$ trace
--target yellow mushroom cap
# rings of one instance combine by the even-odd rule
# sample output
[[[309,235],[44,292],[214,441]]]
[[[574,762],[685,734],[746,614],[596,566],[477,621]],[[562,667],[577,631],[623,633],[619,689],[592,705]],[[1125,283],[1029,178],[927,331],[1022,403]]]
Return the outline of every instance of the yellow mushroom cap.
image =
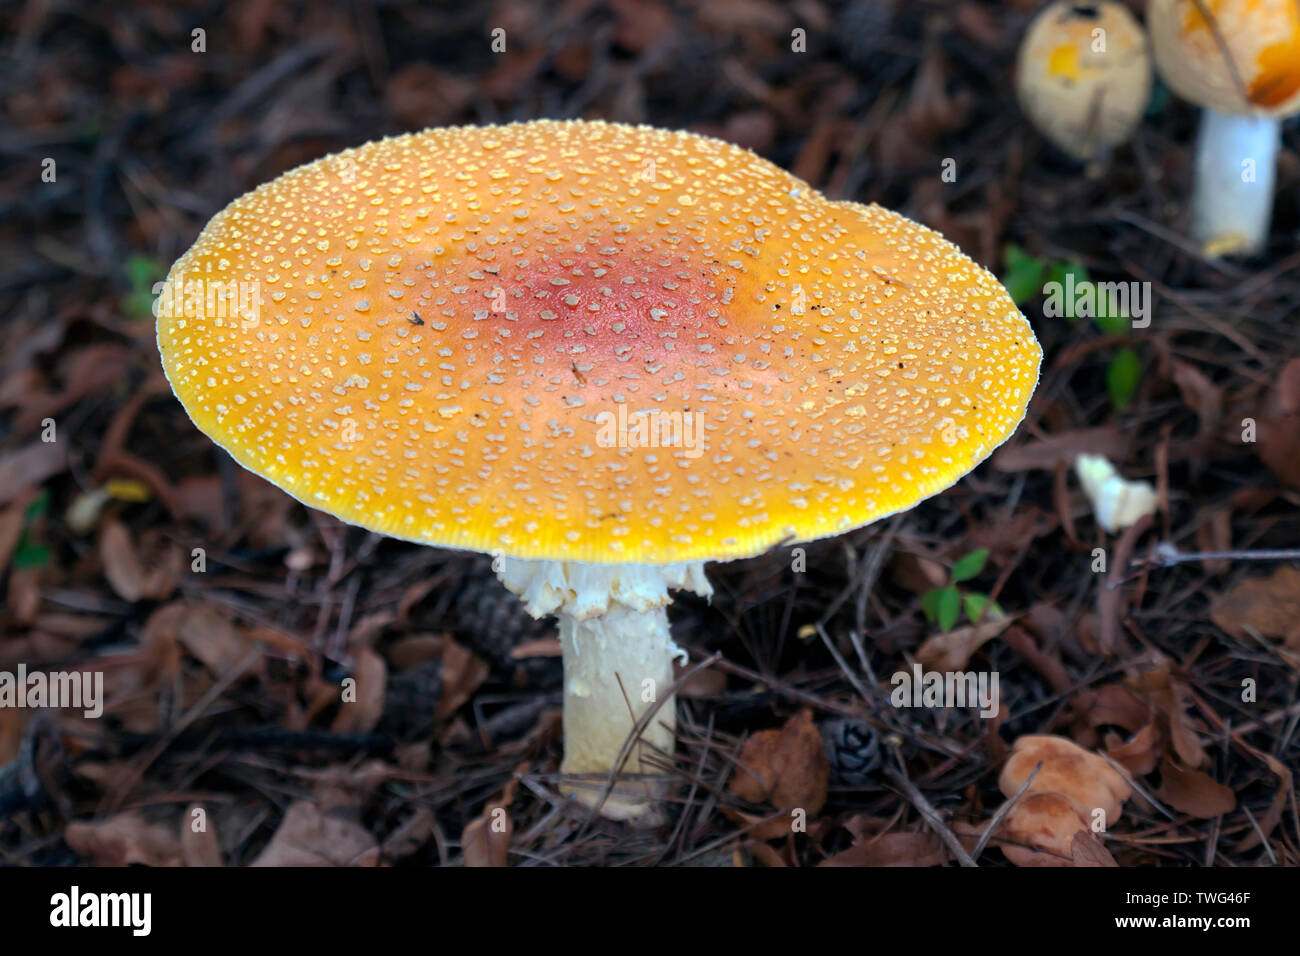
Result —
[[[1147,15],[1157,67],[1168,84],[1181,98],[1226,114],[1256,114],[1281,118],[1300,112],[1300,4],[1290,0],[1151,0]],[[1225,45],[1231,61],[1223,54]]]
[[[1140,121],[1149,99],[1152,80],[1146,37],[1140,25],[1122,4],[1115,2],[1088,3],[1058,2],[1048,6],[1033,19],[1021,44],[1017,57],[1016,90],[1023,111],[1048,140],[1075,159],[1086,160],[1127,140]]]
[[[504,126],[445,128],[379,141],[300,167],[240,198],[216,216],[172,270],[160,301],[157,338],[168,380],[195,424],[241,463],[309,505],[376,532],[424,543],[530,558],[657,563],[749,557],[776,544],[836,534],[904,509],[956,482],[1016,429],[1036,384],[1041,352],[1029,325],[996,279],[936,233],[880,207],[829,201],[798,179],[742,148],[692,134],[595,122],[538,121]]]

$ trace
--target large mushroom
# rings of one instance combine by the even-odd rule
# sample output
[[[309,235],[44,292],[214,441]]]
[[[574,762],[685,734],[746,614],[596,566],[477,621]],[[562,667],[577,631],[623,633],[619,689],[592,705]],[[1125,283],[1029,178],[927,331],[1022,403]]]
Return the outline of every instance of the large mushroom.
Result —
[[[1192,210],[1192,236],[1209,256],[1253,254],[1264,249],[1272,215],[1281,119],[1300,113],[1300,5],[1292,0],[1151,0],[1147,16],[1157,70],[1179,96],[1203,108],[1196,148]]]
[[[697,135],[598,122],[541,122],[440,129],[370,143],[294,170],[231,203],[172,268],[159,310],[158,341],[169,382],[195,424],[241,463],[307,504],[374,531],[425,544],[493,553],[499,575],[535,615],[557,614],[563,651],[566,790],[611,817],[652,824],[659,813],[675,731],[672,640],[666,611],[670,588],[710,594],[704,562],[749,557],[779,544],[832,536],[906,509],[953,484],[1014,432],[1035,387],[1041,354],[1032,330],[997,280],[937,234],[883,208],[828,200],[796,178],[742,148]],[[623,771],[610,794],[603,787],[612,770]],[[250,292],[242,309],[222,298]]]

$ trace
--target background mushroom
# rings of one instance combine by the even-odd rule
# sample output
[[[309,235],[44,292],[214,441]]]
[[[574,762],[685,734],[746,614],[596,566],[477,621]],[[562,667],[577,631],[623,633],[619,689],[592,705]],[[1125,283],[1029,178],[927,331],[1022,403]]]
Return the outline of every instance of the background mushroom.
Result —
[[[1118,817],[1123,803],[1132,794],[1129,784],[1104,758],[1079,746],[1067,738],[1053,735],[1024,735],[1017,739],[999,777],[999,787],[1007,797],[1014,795],[1030,776],[1041,761],[1042,765],[1029,784],[1029,792],[1060,792],[1071,798],[1084,819],[1089,819],[1093,810],[1102,809],[1108,823]]]
[[[1131,794],[1130,784],[1104,758],[1077,745],[1068,738],[1052,735],[1023,735],[1016,740],[999,777],[999,787],[1004,795],[1012,799],[1028,784],[1000,824],[1000,833],[1008,842],[1001,846],[1006,857],[1018,866],[1066,866],[1085,860],[1110,859],[1105,850],[1092,839],[1093,825],[1098,822],[1106,829],[1119,819],[1124,802]],[[1081,848],[1075,840],[1082,839],[1088,846]]]
[[[750,557],[778,544],[835,535],[905,509],[953,484],[1014,431],[1034,390],[1041,353],[1032,331],[997,280],[934,232],[879,207],[828,201],[805,183],[742,148],[696,135],[595,122],[541,122],[441,129],[371,143],[299,168],[231,203],[171,270],[158,318],[158,344],[171,386],[196,425],[234,457],[305,503],[377,532],[426,544],[494,553],[499,576],[536,615],[557,614],[564,656],[565,773],[579,775],[566,788],[612,817],[654,823],[664,777],[624,779],[607,797],[601,791],[611,770],[655,775],[673,746],[672,644],[666,611],[671,588],[710,593],[703,562]],[[221,310],[221,300],[250,291],[249,308]],[[626,746],[639,721],[640,743]]]
[[[1147,16],[1157,68],[1168,85],[1183,98],[1203,108],[1196,148],[1191,233],[1209,256],[1244,255],[1259,252],[1266,243],[1272,212],[1281,119],[1300,113],[1300,5],[1284,0],[1223,0],[1208,5],[1191,0],[1152,0]]]
[[[1149,99],[1152,79],[1146,36],[1141,26],[1120,2],[1085,3],[1059,2],[1045,7],[1031,22],[1018,51],[1015,88],[1022,109],[1034,125],[1049,141],[1076,160],[1091,160],[1127,140],[1139,122]]]

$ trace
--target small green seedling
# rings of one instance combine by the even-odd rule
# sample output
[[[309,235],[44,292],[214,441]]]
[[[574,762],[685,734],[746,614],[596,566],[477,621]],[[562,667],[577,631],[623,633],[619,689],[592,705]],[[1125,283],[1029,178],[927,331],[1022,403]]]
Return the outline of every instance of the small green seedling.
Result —
[[[964,556],[955,563],[951,572],[949,584],[945,587],[932,589],[922,596],[922,608],[927,619],[945,632],[952,630],[963,610],[972,624],[978,623],[988,606],[988,617],[993,618],[1002,616],[1003,612],[999,605],[981,592],[967,591],[957,588],[957,584],[974,578],[982,571],[988,556],[988,549],[979,549]]]

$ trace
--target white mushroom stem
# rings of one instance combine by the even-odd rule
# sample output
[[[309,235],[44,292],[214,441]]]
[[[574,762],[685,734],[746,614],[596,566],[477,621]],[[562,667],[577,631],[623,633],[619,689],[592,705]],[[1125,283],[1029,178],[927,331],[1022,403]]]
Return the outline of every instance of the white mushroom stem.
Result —
[[[1279,120],[1268,117],[1224,114],[1208,108],[1203,110],[1197,145],[1193,207],[1193,236],[1209,256],[1248,255],[1262,250],[1267,240],[1273,205],[1276,164],[1280,141]]]
[[[707,597],[713,593],[700,561],[667,565],[601,564],[547,560],[496,559],[493,564],[506,587],[520,596],[532,616],[557,615],[564,670],[564,758],[560,771],[576,778],[560,788],[588,806],[600,804],[602,816],[653,826],[663,820],[661,804],[669,786],[660,768],[674,751],[675,701],[669,695],[634,740],[634,728],[673,683],[673,659],[686,654],[672,643],[666,608],[671,601],[669,589],[685,589]],[[617,766],[621,775],[608,797],[603,793],[611,770]]]

